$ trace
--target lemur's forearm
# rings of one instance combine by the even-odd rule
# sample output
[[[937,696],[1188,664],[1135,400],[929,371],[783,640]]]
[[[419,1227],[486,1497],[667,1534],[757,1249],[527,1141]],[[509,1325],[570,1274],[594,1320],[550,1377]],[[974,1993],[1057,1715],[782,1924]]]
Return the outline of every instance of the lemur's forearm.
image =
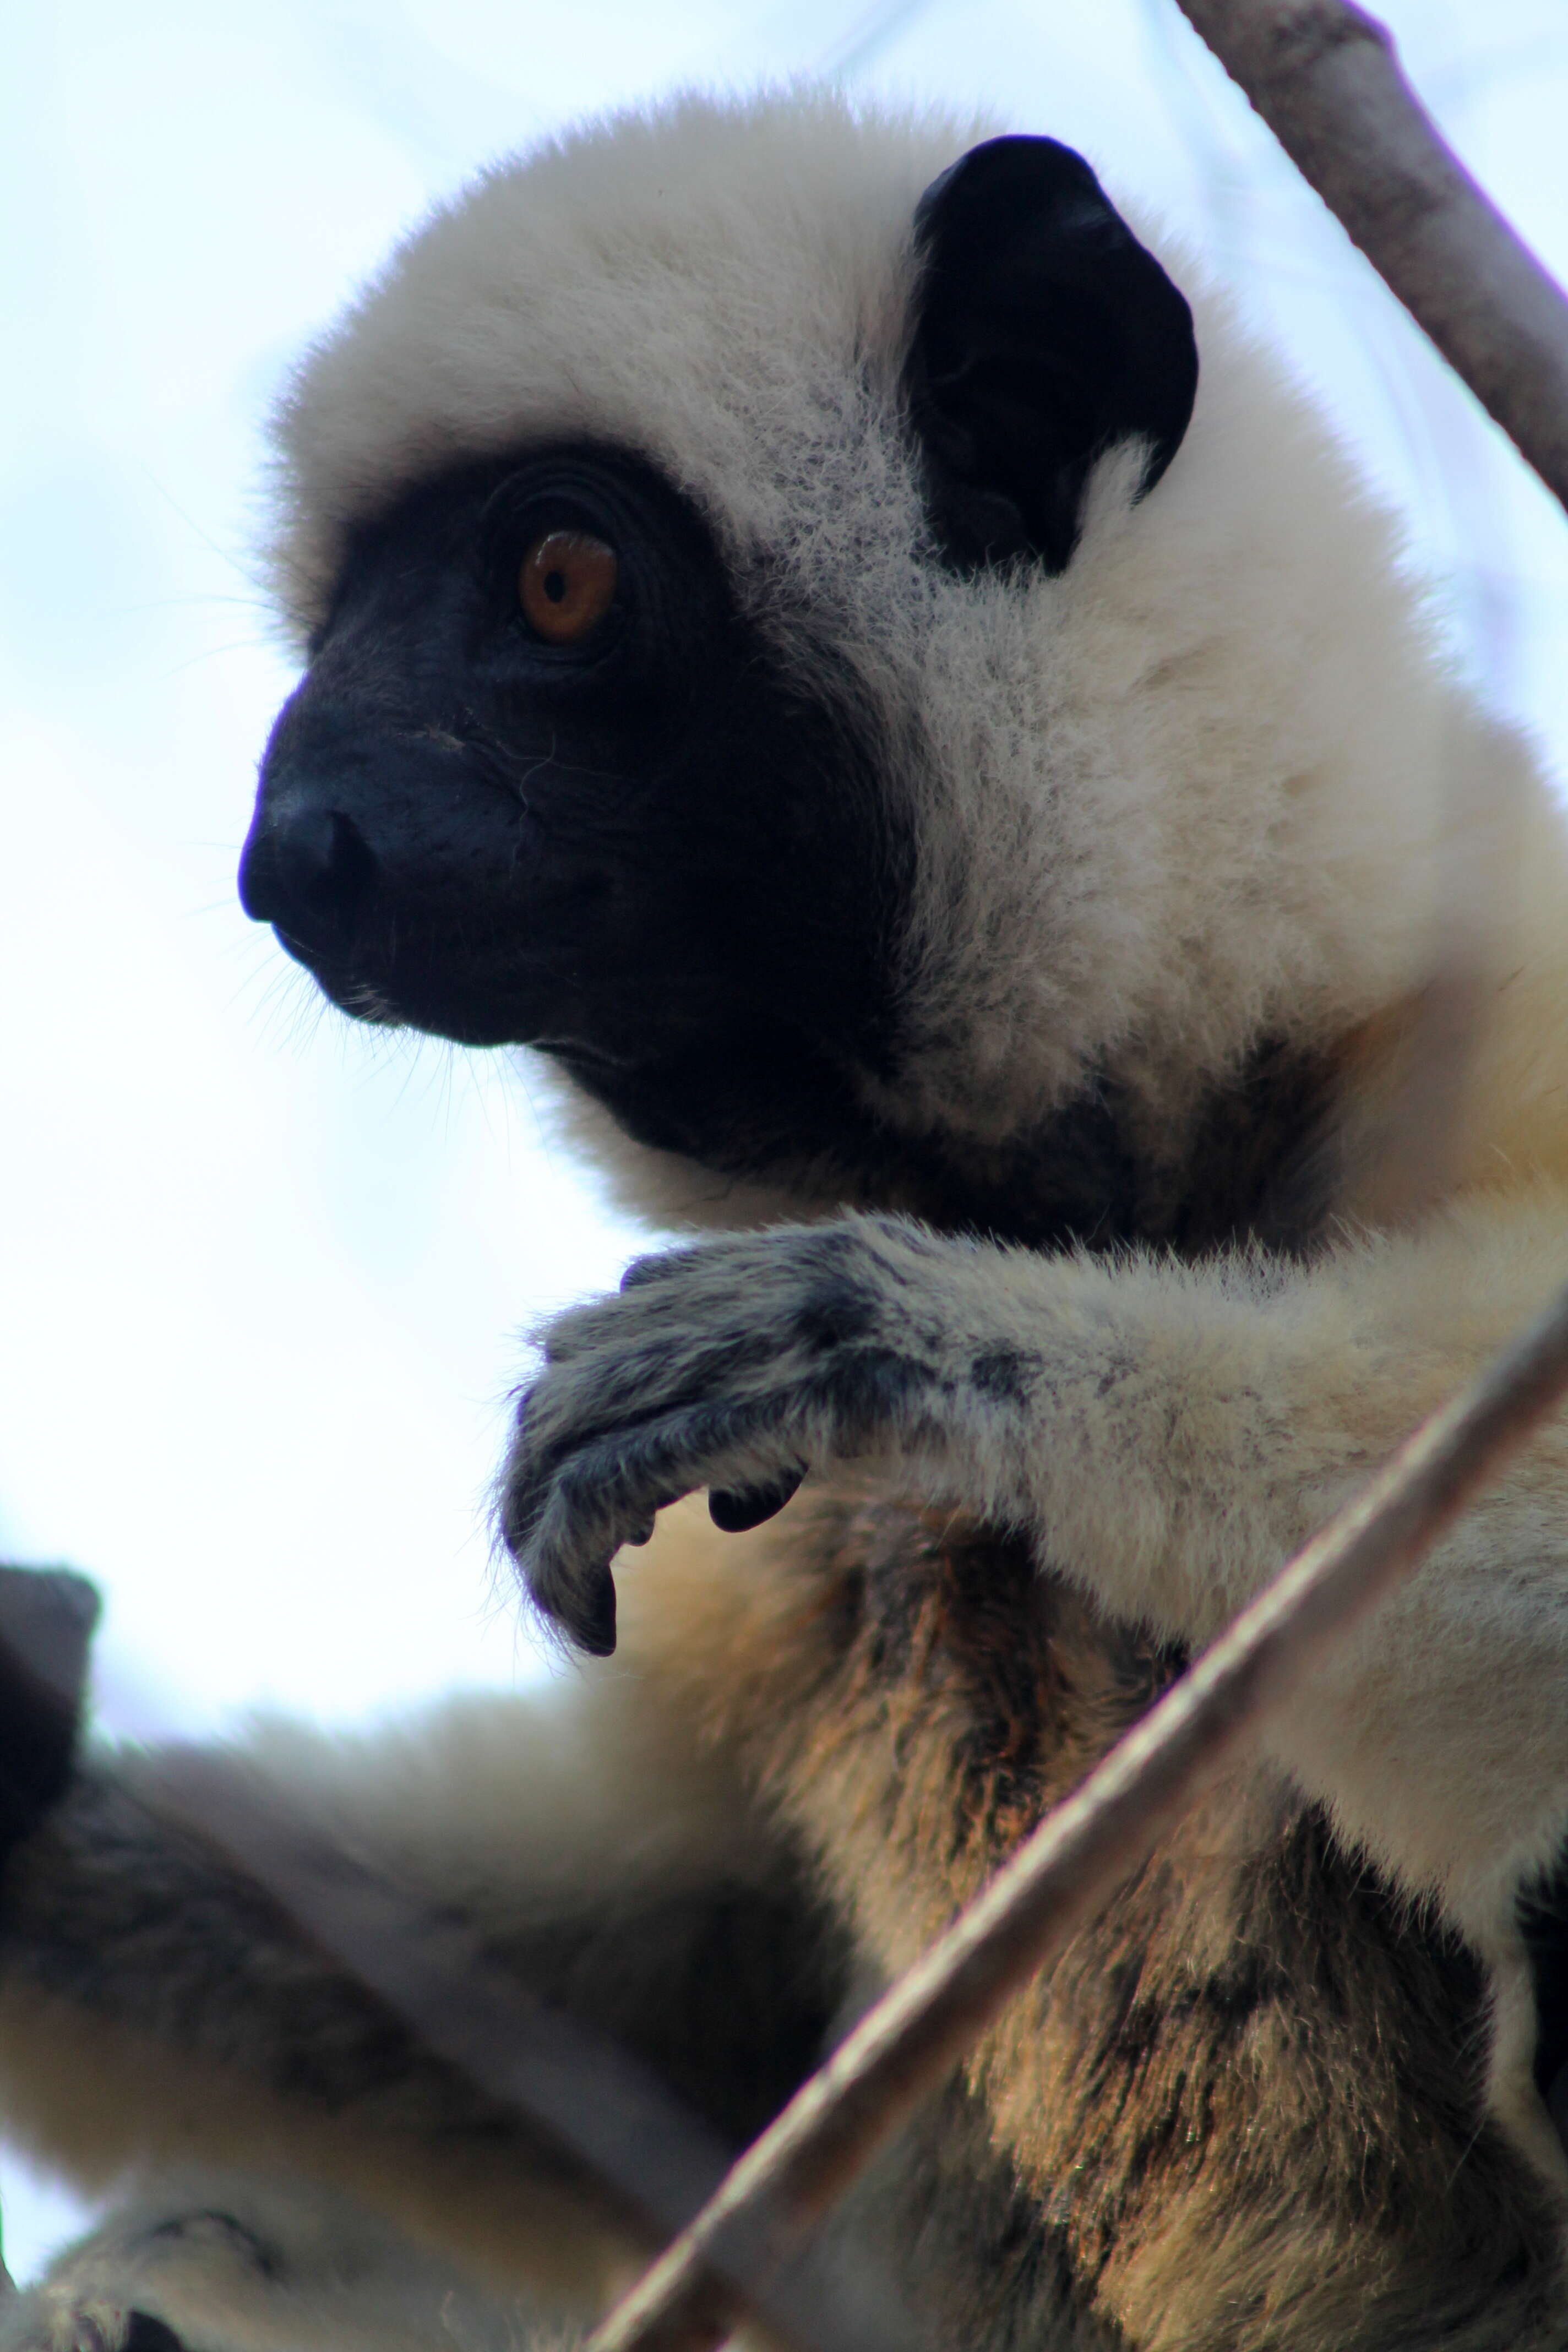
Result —
[[[668,1495],[706,1484],[725,1523],[741,1525],[779,1505],[801,1469],[871,1457],[893,1485],[1026,1532],[1043,1563],[1076,1579],[1112,1612],[1194,1643],[1206,1641],[1436,1404],[1471,1373],[1535,1306],[1563,1255],[1552,1214],[1525,1208],[1507,1221],[1482,1207],[1407,1239],[1351,1244],[1305,1270],[1244,1255],[1190,1267],[1145,1253],[1096,1261],[952,1242],[896,1219],[861,1218],[723,1241],[639,1266],[623,1294],[564,1316],[546,1333],[547,1369],[525,1402],[508,1474],[504,1522],[540,1601],[592,1644],[613,1622],[609,1557]],[[1411,1883],[1439,1885],[1547,1856],[1568,1814],[1568,1535],[1548,1499],[1565,1442],[1551,1429],[1372,1628],[1340,1652],[1277,1729],[1279,1752]],[[1496,1610],[1500,1559],[1529,1609]]]

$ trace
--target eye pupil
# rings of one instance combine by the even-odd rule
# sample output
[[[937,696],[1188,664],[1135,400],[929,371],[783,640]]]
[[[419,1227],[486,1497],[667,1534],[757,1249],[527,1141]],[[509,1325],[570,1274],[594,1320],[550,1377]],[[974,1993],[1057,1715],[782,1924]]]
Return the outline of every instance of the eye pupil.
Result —
[[[528,548],[520,569],[518,591],[523,616],[535,635],[550,645],[574,646],[588,638],[606,615],[616,597],[619,561],[612,546],[586,531],[558,530],[545,533]]]

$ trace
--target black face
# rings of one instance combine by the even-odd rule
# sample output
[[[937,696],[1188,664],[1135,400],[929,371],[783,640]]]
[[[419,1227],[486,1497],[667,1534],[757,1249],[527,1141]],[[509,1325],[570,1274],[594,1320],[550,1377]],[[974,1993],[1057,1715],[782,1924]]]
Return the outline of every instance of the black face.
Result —
[[[573,446],[459,470],[426,484],[355,540],[309,674],[274,728],[239,883],[244,904],[350,1013],[420,1026],[469,1045],[532,1044],[561,1056],[635,1127],[689,1150],[697,1095],[726,1097],[703,1115],[744,1127],[748,1094],[769,1105],[803,1081],[887,1063],[897,1024],[897,939],[910,857],[873,745],[836,702],[829,663],[809,697],[788,686],[761,634],[739,611],[721,560],[696,516],[647,466],[615,450]]]
[[[909,1020],[902,975],[915,858],[906,782],[885,746],[919,760],[910,727],[848,692],[841,656],[797,614],[789,667],[750,618],[700,517],[648,465],[616,447],[542,447],[429,478],[354,537],[307,677],[277,721],[240,872],[241,898],[346,1011],[483,1045],[526,1042],[559,1056],[636,1137],[732,1172],[918,1206],[946,1220],[948,1169],[913,1170],[908,1145],[865,1113],[866,1075],[896,1084]],[[1108,204],[1082,160],[1050,141],[1006,139],[976,149],[929,193],[915,224],[922,292],[907,376],[909,427],[928,496],[931,562],[966,572],[991,562],[1060,570],[1070,561],[1083,486],[1099,453],[1131,437],[1146,446],[1145,488],[1171,460],[1191,408],[1196,369],[1186,303]],[[1064,1215],[1035,1160],[990,1182],[1021,1189],[1041,1232]],[[1011,1226],[1025,1211],[998,1198],[953,1213]],[[1067,1181],[1084,1189],[1077,1145]]]

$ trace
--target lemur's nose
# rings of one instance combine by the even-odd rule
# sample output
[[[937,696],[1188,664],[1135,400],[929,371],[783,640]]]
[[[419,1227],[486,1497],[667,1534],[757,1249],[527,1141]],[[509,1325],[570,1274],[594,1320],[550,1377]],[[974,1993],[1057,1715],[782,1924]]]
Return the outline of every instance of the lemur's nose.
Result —
[[[305,794],[286,793],[275,801],[265,795],[243,850],[237,886],[242,907],[253,919],[273,925],[286,946],[308,955],[328,958],[351,954],[359,938],[362,918],[375,879],[375,858],[353,820],[340,809],[323,805]]]

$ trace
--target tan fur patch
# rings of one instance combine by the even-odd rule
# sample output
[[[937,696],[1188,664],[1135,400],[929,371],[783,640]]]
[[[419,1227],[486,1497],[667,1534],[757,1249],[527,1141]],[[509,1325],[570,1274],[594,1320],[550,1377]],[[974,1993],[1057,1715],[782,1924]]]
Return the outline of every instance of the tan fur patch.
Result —
[[[1108,1910],[1005,2014],[965,2071],[992,2146],[1016,2179],[1034,2252],[1014,2284],[1066,2262],[1072,2305],[1153,2352],[1199,2347],[1344,2352],[1361,2345],[1544,2343],[1560,2223],[1549,2194],[1482,2107],[1488,2023],[1485,1976],[1477,1959],[1336,1842],[1324,1819],[1260,1762],[1194,1811]],[[626,1577],[628,1653],[691,1705],[814,1855],[868,1964],[884,1979],[905,1968],[1177,1671],[1176,1656],[1105,1622],[1068,1586],[1033,1572],[1021,1546],[971,1525],[852,1496],[802,1498],[775,1529],[738,1540],[716,1538],[684,1507]],[[946,2250],[931,2290],[948,2295],[954,2325],[974,2325],[998,2288],[980,2237]],[[955,2127],[942,2109],[915,2128],[932,2141]]]

